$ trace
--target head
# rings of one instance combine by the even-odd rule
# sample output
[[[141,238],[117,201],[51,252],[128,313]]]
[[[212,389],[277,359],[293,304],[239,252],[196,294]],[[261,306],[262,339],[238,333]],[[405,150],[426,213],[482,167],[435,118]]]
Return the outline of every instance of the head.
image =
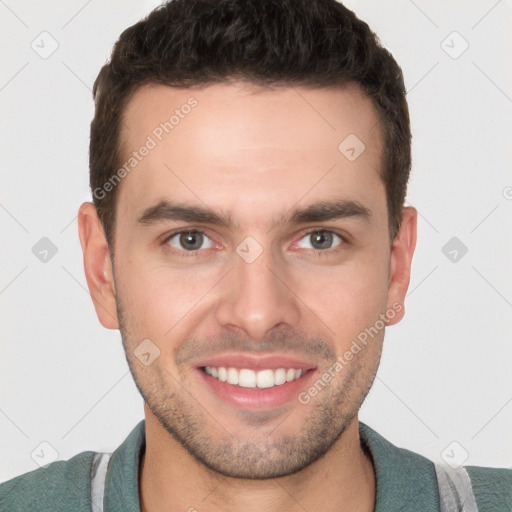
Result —
[[[409,118],[401,69],[364,22],[334,0],[175,0],[154,10],[147,18],[124,31],[94,85],[96,112],[91,126],[90,169],[94,205],[86,203],[80,208],[79,223],[87,280],[100,322],[108,328],[120,329],[127,360],[149,416],[158,421],[170,438],[208,468],[233,477],[271,478],[299,471],[326,453],[354,421],[377,371],[386,326],[401,320],[416,236],[416,212],[403,206],[411,163]],[[224,368],[232,368],[225,383],[223,375]],[[284,369],[290,382],[280,383]]]

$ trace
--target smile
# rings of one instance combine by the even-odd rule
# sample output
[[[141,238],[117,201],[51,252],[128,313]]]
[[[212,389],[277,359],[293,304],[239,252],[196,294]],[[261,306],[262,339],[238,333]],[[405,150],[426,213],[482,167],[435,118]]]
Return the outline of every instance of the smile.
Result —
[[[213,396],[218,400],[235,408],[250,411],[267,411],[286,406],[291,407],[298,404],[298,396],[318,373],[317,366],[314,361],[288,354],[235,352],[226,352],[199,359],[192,362],[200,383],[205,386],[209,396]]]
[[[245,388],[270,388],[288,383],[298,379],[306,372],[304,370],[292,368],[265,369],[257,371],[245,368],[239,369],[231,367],[221,367],[206,366],[202,368],[204,372],[214,378],[218,379],[219,381]]]

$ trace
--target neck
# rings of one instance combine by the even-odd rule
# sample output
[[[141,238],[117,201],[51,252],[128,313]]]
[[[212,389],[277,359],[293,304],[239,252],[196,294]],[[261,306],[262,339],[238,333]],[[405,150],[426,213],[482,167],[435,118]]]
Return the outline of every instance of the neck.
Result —
[[[146,412],[146,450],[141,459],[139,475],[139,492],[142,512],[176,511],[203,512],[225,512],[234,510],[279,512],[286,511],[302,511],[374,512],[376,486],[373,465],[360,446],[357,416],[350,424],[327,454],[297,473],[283,477],[263,480],[238,479],[223,476],[207,468],[195,459],[165,430],[154,416]]]

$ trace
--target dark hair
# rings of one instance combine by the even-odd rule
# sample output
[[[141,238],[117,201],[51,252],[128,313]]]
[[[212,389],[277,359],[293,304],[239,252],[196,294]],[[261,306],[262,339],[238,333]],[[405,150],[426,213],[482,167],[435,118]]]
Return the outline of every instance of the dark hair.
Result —
[[[390,235],[394,240],[400,225],[411,164],[411,140],[409,116],[402,72],[392,55],[380,45],[379,40],[366,23],[336,0],[173,0],[152,11],[147,17],[124,31],[114,46],[110,61],[103,66],[94,84],[95,115],[91,125],[90,150],[90,183],[94,201],[112,253],[113,249],[117,186],[104,187],[114,177],[121,163],[120,133],[124,109],[133,93],[142,85],[156,83],[179,88],[242,80],[263,86],[343,87],[355,83],[372,101],[378,112],[383,136],[382,177],[386,190]]]

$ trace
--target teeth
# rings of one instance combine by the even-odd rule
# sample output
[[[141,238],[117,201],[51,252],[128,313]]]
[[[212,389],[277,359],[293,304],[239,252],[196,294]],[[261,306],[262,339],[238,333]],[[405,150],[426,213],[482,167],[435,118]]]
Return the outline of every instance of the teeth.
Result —
[[[228,368],[227,373],[227,382],[230,384],[235,385],[239,384],[239,378],[238,371],[234,368]]]
[[[266,370],[260,371],[257,374],[257,387],[260,388],[269,388],[274,386],[275,382],[274,371],[270,369]]]
[[[242,369],[239,373],[239,386],[244,387],[250,388],[254,388],[256,385],[256,374],[253,370],[247,369]]]
[[[269,369],[261,370],[256,372],[250,369],[241,369],[221,367],[212,367],[206,366],[204,369],[205,373],[223,382],[247,388],[269,388],[287,383],[300,378],[305,372],[304,370],[291,368],[290,369],[280,368],[276,370]]]
[[[274,384],[277,385],[281,385],[285,383],[286,381],[286,370],[283,368],[279,368],[281,369],[276,370],[274,374]]]

